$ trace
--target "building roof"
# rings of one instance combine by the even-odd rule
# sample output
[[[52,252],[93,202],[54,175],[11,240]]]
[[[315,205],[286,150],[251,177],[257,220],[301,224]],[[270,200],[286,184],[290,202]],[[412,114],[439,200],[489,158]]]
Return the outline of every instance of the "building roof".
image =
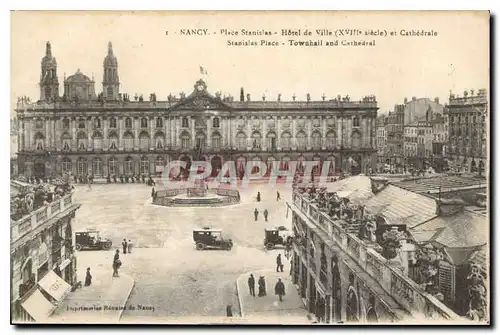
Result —
[[[416,178],[408,179],[396,182],[390,183],[395,186],[409,191],[418,193],[422,194],[425,193],[429,193],[429,191],[437,191],[441,186],[441,190],[469,187],[474,186],[478,186],[486,183],[486,179],[477,179],[469,177],[461,176],[438,175],[426,178]]]
[[[433,241],[449,248],[468,248],[480,246],[488,243],[489,237],[489,222],[484,216],[468,211],[450,216],[439,216],[415,228],[415,230],[424,231],[433,231],[437,232],[427,241]]]
[[[92,81],[89,77],[85,75],[78,69],[76,73],[70,76],[65,79],[65,83],[91,83]]]

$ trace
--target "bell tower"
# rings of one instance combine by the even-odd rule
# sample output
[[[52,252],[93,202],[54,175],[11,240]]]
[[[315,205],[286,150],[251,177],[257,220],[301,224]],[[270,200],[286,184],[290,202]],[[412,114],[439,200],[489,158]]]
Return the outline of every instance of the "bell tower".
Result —
[[[104,60],[103,65],[104,69],[103,80],[103,96],[109,101],[114,101],[118,100],[119,96],[119,86],[118,65],[117,58],[114,56],[111,41],[108,44],[108,53]]]
[[[46,55],[42,58],[41,67],[41,74],[39,86],[40,86],[40,100],[45,101],[51,101],[57,99],[59,96],[59,84],[57,74],[57,64],[56,59],[52,55],[50,42],[46,42]]]

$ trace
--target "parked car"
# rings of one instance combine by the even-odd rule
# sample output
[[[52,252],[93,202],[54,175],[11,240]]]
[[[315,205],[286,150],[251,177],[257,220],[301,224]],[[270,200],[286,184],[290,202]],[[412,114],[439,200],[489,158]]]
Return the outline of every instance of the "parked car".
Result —
[[[84,232],[75,232],[75,239],[76,243],[75,248],[77,251],[84,250],[109,250],[112,246],[111,240],[106,238],[102,238],[97,230],[88,230]]]
[[[231,250],[233,246],[233,243],[231,239],[225,239],[222,235],[222,230],[218,229],[214,229],[209,227],[205,227],[201,229],[193,230],[193,239],[195,243],[197,250],[212,249],[216,249]]]
[[[284,247],[291,238],[292,232],[283,226],[279,226],[269,229],[265,229],[265,233],[264,246],[268,249],[272,249],[279,245]]]

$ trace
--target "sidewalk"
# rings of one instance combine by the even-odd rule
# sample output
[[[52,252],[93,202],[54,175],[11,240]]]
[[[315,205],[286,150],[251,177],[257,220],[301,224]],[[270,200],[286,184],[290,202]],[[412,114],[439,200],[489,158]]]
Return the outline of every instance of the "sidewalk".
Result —
[[[66,298],[60,304],[49,320],[50,323],[118,323],[129,296],[134,286],[134,280],[122,272],[120,273],[120,277],[112,277],[112,269],[96,269],[92,273],[92,285],[88,287],[83,286],[74,292],[70,292]],[[84,285],[85,270],[78,268],[78,278]]]
[[[238,298],[240,303],[241,317],[246,319],[250,319],[260,323],[267,323],[268,320],[273,323],[286,324],[309,324],[311,323],[307,317],[307,312],[300,297],[287,272],[276,272],[272,270],[258,270],[238,276],[237,283]],[[285,295],[282,302],[279,301],[279,297],[274,294],[274,287],[279,277],[285,285]],[[263,297],[258,297],[258,280],[260,276],[264,276],[266,281],[266,289],[267,295]],[[256,297],[249,295],[248,280],[250,273],[253,273],[255,280],[255,285]]]

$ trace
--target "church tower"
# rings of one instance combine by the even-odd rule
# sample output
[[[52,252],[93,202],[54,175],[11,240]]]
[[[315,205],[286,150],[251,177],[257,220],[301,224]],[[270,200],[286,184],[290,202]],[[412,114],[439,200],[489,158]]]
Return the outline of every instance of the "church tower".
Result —
[[[113,53],[112,44],[110,41],[108,44],[108,54],[105,58],[103,64],[104,69],[103,82],[103,96],[109,101],[114,101],[118,100],[119,96],[119,86],[118,65],[117,60]]]
[[[40,86],[40,100],[45,101],[51,101],[59,97],[59,84],[57,74],[57,64],[56,59],[52,55],[50,42],[46,42],[46,54],[43,58],[41,64],[41,74],[39,86]]]

